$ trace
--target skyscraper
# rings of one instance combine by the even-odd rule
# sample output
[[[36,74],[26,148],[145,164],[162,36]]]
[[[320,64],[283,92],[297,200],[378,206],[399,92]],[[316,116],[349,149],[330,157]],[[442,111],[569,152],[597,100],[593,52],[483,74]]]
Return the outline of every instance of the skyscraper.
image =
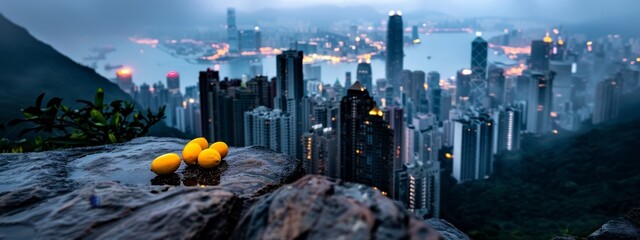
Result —
[[[116,72],[116,82],[119,87],[125,92],[132,96],[133,96],[134,92],[134,85],[132,81],[132,70],[128,68],[121,68],[123,69],[118,69]]]
[[[561,118],[564,111],[564,107],[567,103],[571,101],[572,97],[571,96],[573,87],[572,83],[572,62],[568,61],[550,61],[549,65],[549,69],[555,73],[552,89],[554,94],[553,95],[553,106],[551,110],[552,111],[559,113]]]
[[[170,71],[166,76],[167,86],[167,90],[168,88],[169,92],[174,94],[180,92],[180,80],[178,72],[174,71]]]
[[[182,107],[182,102],[183,100],[182,95],[180,92],[180,81],[178,72],[174,71],[170,71],[166,76],[167,85],[168,97],[166,104],[167,105],[165,114],[167,118],[165,120],[169,127],[178,127],[179,123],[182,123],[184,126],[184,121],[177,116],[176,109]],[[184,111],[184,108],[181,109]]]
[[[551,50],[552,39],[547,35],[541,40],[536,40],[532,41],[531,46],[531,53],[528,66],[529,70],[545,71],[549,70],[549,61]]]
[[[607,79],[598,83],[596,87],[596,91],[594,103],[594,107],[593,116],[592,120],[593,124],[598,124],[607,122],[618,117],[619,111],[620,100],[622,93],[622,89],[620,75]]]
[[[356,81],[349,89],[346,96],[342,98],[340,106],[340,124],[339,133],[340,160],[340,178],[346,181],[356,181],[356,169],[355,162],[358,157],[359,152],[357,144],[358,144],[358,135],[365,120],[364,119],[375,104],[373,98],[369,96],[368,92],[360,82]]]
[[[393,161],[395,171],[402,170],[403,158],[402,153],[403,141],[404,131],[405,133],[404,124],[404,110],[400,107],[394,106],[390,106],[383,109],[385,122],[386,120],[393,130],[394,140],[394,148],[393,152],[394,156]]]
[[[359,81],[362,85],[365,88],[369,91],[373,91],[372,78],[372,72],[371,65],[368,59],[365,61],[360,61],[357,66],[357,70],[356,81]],[[352,85],[345,85],[345,88],[348,88]]]
[[[442,89],[439,84],[440,80],[440,75],[437,71],[432,71],[427,74],[427,86],[426,95],[428,106],[428,113],[431,113],[435,115],[439,121],[443,121],[441,114]]]
[[[259,26],[255,26],[254,28],[255,34],[255,41],[254,39],[255,45],[255,50],[259,52],[261,47],[262,47],[262,34]]]
[[[139,93],[136,97],[136,101],[144,108],[148,108],[152,109],[152,104],[151,106],[152,98],[152,94],[150,90],[150,85],[146,84],[148,83],[142,83],[144,84],[140,85]]]
[[[426,76],[424,72],[419,70],[417,71],[413,71],[412,74],[411,81],[407,90],[408,91],[416,106],[416,112],[428,113],[428,106],[426,92],[426,88],[425,83],[426,85],[425,78]]]
[[[354,182],[365,184],[380,190],[383,195],[393,197],[393,183],[394,171],[393,167],[394,151],[394,140],[393,131],[383,117],[383,113],[374,103],[374,107],[363,118],[364,122],[359,127],[359,131],[356,131],[356,158],[353,162],[355,170]]]
[[[280,109],[285,113],[289,113],[293,121],[293,126],[295,126],[290,137],[292,142],[296,143],[294,149],[295,150],[289,154],[298,158],[298,159],[302,158],[302,145],[300,141],[303,132],[302,125],[302,100],[304,91],[303,72],[303,67],[302,63],[303,57],[303,51],[288,50],[277,56],[276,60],[277,74],[275,105],[275,108]]]
[[[468,69],[462,69],[457,72],[456,79],[456,102],[463,101],[467,101],[469,97],[471,89],[470,84],[472,77],[472,70]]]
[[[257,46],[256,40],[257,40],[256,34],[259,34],[253,29],[249,29],[245,30],[241,30],[237,31],[238,33],[239,50],[242,51],[257,51],[258,47]]]
[[[528,105],[526,129],[527,132],[539,134],[548,133],[551,131],[551,117],[550,117],[552,105],[552,88],[554,77],[554,72],[547,72],[525,71],[524,75],[529,78],[529,84],[527,104]]]
[[[270,110],[262,106],[256,108],[251,111],[247,111],[244,115],[245,141],[245,146],[257,145],[266,147],[278,152],[289,154],[294,151],[294,146],[299,143],[292,142],[290,137],[293,133],[294,128],[291,124],[292,123],[291,115],[283,112],[279,109]]]
[[[477,33],[477,37],[472,41],[471,46],[472,44],[471,51],[471,69],[475,77],[483,79],[486,78],[486,73],[488,57],[488,43],[481,37],[479,33]]]
[[[488,103],[488,90],[487,81],[483,78],[474,75],[469,83],[470,90],[469,95],[469,102],[474,106],[482,106],[487,108],[490,107]]]
[[[558,61],[563,61],[566,59],[567,55],[567,51],[566,44],[565,40],[561,37],[558,37],[558,38],[554,47],[553,46],[552,54],[550,58],[553,60]]]
[[[400,73],[403,69],[403,60],[404,56],[403,47],[403,22],[400,11],[390,11],[387,26],[386,56],[386,78],[389,84],[395,87],[395,91],[399,92]]]
[[[347,95],[341,100],[340,119],[340,136],[341,172],[340,176],[343,180],[366,184],[380,190],[385,195],[392,196],[394,147],[393,131],[387,122],[383,119],[384,113],[378,109],[372,97],[370,97],[368,92],[357,80],[350,88]]]
[[[494,107],[504,102],[505,94],[505,80],[504,69],[501,68],[494,65],[491,65],[489,68],[487,80],[488,90],[488,95],[491,99],[492,105]]]
[[[351,71],[350,73],[349,71],[345,73],[345,78],[344,93],[341,94],[346,95],[346,91],[351,85],[352,87]],[[371,91],[372,91],[372,89],[368,89]]]
[[[185,109],[184,126],[185,124],[185,132],[194,135],[199,136],[203,136],[201,120],[202,120],[200,108],[199,103],[193,98],[189,98],[182,103]]]
[[[504,151],[514,151],[520,149],[520,137],[522,112],[518,108],[511,106],[501,107],[494,112],[496,136],[495,140],[495,153],[500,153]]]
[[[269,107],[270,98],[273,98],[273,96],[270,96],[270,84],[267,77],[265,76],[256,76],[246,83],[247,88],[254,92],[257,96],[256,96],[258,100],[258,106],[264,106]]]
[[[258,106],[258,99],[256,93],[246,88],[233,88],[228,90],[227,91],[227,101],[224,105],[231,106],[231,111],[224,114],[226,116],[231,116],[226,126],[221,126],[225,128],[228,135],[225,140],[228,145],[240,147],[244,146],[245,140],[245,131],[243,122],[244,120],[244,112],[252,110]]]
[[[201,134],[209,141],[217,141],[218,139],[216,135],[220,133],[221,130],[219,125],[214,125],[214,118],[220,117],[218,110],[219,73],[210,69],[199,72],[199,78],[200,106],[201,128],[202,126]]]
[[[440,76],[439,72],[436,71],[432,71],[427,74],[427,79],[428,89],[440,89],[440,84],[439,86],[440,80]]]
[[[417,25],[413,25],[415,26],[412,26],[412,33],[411,40],[413,44],[419,44],[421,42],[420,39],[419,34],[419,30]]]
[[[238,32],[236,24],[236,20],[235,9],[233,8],[228,8],[227,11],[227,41],[229,45],[229,51],[232,53],[238,53],[239,51],[239,39]]]
[[[460,183],[472,180],[478,180],[488,178],[493,170],[493,158],[492,149],[493,125],[492,121],[487,115],[480,113],[471,113],[475,116],[466,116],[462,119],[457,120],[454,124],[453,165],[453,177]]]
[[[339,163],[337,151],[337,136],[335,131],[331,128],[325,128],[320,124],[312,126],[312,130],[303,134],[303,156],[302,160],[304,169],[307,174],[319,174],[332,177],[337,177],[337,172],[339,171],[338,164]]]

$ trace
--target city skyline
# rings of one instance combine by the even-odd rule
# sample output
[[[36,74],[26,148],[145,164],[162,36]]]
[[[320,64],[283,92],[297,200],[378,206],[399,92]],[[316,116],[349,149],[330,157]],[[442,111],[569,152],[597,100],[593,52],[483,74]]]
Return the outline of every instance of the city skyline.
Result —
[[[349,3],[313,0],[305,3],[282,0],[267,4],[241,0],[230,5],[222,2],[197,0],[182,5],[162,0],[148,6],[140,2],[122,5],[122,12],[112,14],[113,22],[95,26],[82,38],[66,32],[85,32],[84,27],[53,33],[36,29],[34,36],[0,15],[0,26],[13,31],[11,36],[0,39],[0,48],[11,58],[0,78],[30,101],[38,90],[47,93],[46,108],[41,94],[35,99],[36,107],[23,106],[22,98],[1,99],[25,118],[0,123],[0,132],[12,138],[0,138],[0,151],[37,151],[76,146],[88,147],[104,144],[124,144],[144,135],[154,136],[148,141],[165,141],[164,137],[192,138],[180,154],[162,155],[152,162],[153,180],[142,174],[136,177],[146,185],[170,184],[179,188],[192,186],[194,182],[185,178],[197,176],[197,186],[207,188],[201,178],[213,179],[215,185],[240,167],[237,162],[247,160],[237,184],[257,184],[244,178],[250,175],[270,179],[271,164],[292,163],[298,178],[309,175],[357,184],[357,188],[381,197],[420,221],[445,219],[459,224],[475,239],[502,238],[530,230],[533,224],[509,220],[525,215],[536,220],[543,211],[553,223],[539,222],[552,232],[563,226],[557,214],[581,207],[618,214],[630,206],[635,189],[628,187],[640,179],[626,164],[639,164],[633,157],[610,157],[633,150],[633,136],[608,135],[607,128],[620,132],[640,119],[633,110],[640,104],[640,34],[617,33],[618,26],[603,34],[588,25],[600,17],[571,17],[578,1],[556,3],[545,0],[520,4],[504,0],[469,1],[453,0],[428,7],[448,12],[459,6],[457,13],[475,12],[462,18],[424,10],[424,1],[402,0],[394,4],[376,0],[359,10],[361,0]],[[99,86],[93,101],[77,101],[87,106],[79,111],[57,103]],[[95,11],[96,6],[108,10],[112,3],[78,3],[67,20]],[[145,10],[145,6],[156,10],[180,5],[160,23],[148,24],[156,15]],[[536,21],[539,8],[548,9],[547,14],[563,15]],[[44,125],[20,130],[13,125],[22,122]],[[514,9],[500,17],[473,17]],[[374,195],[356,194],[346,199],[361,201]],[[270,152],[280,157],[263,160],[260,152]],[[581,221],[580,231],[588,231],[591,221]],[[52,44],[38,34],[57,37]],[[612,170],[632,176],[621,180]],[[314,190],[314,182],[309,180],[304,190]],[[14,139],[31,130],[37,135]],[[55,56],[67,66],[46,60]],[[597,5],[586,3],[584,15]],[[332,189],[321,192],[328,195],[341,194]],[[194,18],[179,19],[188,11]],[[0,3],[15,8],[21,3]],[[610,200],[620,206],[603,206]],[[333,16],[321,16],[332,8]],[[133,21],[132,16],[149,19]],[[122,31],[109,28],[122,25]],[[60,45],[64,38],[74,39]]]

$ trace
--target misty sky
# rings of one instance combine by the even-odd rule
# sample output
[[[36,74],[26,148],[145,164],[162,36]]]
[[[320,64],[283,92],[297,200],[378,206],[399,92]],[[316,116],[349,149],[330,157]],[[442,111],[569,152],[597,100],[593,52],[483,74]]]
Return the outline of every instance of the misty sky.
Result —
[[[20,25],[25,27],[36,36],[46,41],[60,41],[65,38],[70,39],[85,35],[110,34],[118,33],[123,34],[138,33],[141,28],[178,28],[202,26],[220,29],[225,20],[224,14],[227,7],[235,7],[238,12],[238,23],[254,24],[264,16],[267,21],[279,17],[292,16],[302,18],[313,15],[315,19],[330,22],[337,20],[368,18],[378,20],[384,19],[388,11],[392,9],[403,10],[407,19],[425,20],[434,14],[441,13],[456,18],[489,17],[503,17],[537,21],[547,25],[558,24],[582,24],[588,26],[592,23],[602,29],[616,31],[630,29],[634,35],[638,32],[636,22],[640,1],[636,0],[619,0],[611,1],[589,0],[348,0],[158,0],[0,0],[0,13]]]

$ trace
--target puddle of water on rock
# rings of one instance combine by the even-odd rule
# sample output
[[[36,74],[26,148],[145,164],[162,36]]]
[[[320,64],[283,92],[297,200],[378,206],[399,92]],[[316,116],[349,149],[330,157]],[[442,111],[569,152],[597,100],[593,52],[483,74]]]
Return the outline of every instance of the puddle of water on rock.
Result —
[[[174,173],[170,175],[160,176],[156,176],[152,179],[150,181],[152,185],[172,185],[177,186],[181,185],[186,186],[214,186],[220,184],[220,178],[223,172],[228,168],[228,164],[223,160],[218,167],[211,169],[203,169],[196,166],[188,166],[177,171],[179,173]]]
[[[191,166],[187,166],[183,163],[176,173],[170,175],[158,176],[149,169],[150,161],[145,161],[140,157],[130,156],[126,158],[119,155],[114,155],[111,153],[104,153],[90,155],[76,160],[71,163],[69,178],[75,181],[81,182],[92,181],[116,181],[127,184],[146,185],[152,185],[197,186],[206,185],[204,186],[218,185],[222,174],[228,167],[227,162],[223,160],[218,167],[209,170]]]

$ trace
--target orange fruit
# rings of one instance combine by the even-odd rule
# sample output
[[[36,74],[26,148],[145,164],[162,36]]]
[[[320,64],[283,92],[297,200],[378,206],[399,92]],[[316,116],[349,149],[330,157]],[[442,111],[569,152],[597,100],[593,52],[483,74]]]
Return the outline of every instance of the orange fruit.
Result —
[[[202,151],[201,151],[198,157],[198,164],[203,168],[212,168],[217,166],[220,164],[222,157],[221,159],[220,153],[213,149],[206,149]]]
[[[198,159],[198,156],[202,150],[201,146],[197,143],[193,142],[189,142],[184,148],[182,152],[182,157],[185,163],[189,165],[195,165]]]
[[[213,143],[210,147],[210,149],[213,149],[220,153],[221,157],[224,158],[228,153],[229,149],[226,143],[220,141]]]
[[[190,141],[189,143],[196,143],[200,145],[201,147],[201,149],[207,149],[209,144],[208,145],[208,141],[203,137],[198,137],[200,138],[196,138]]]
[[[151,164],[151,171],[159,175],[162,175],[174,173],[179,167],[181,162],[180,158],[177,154],[173,153],[169,153],[160,156],[154,159]]]

